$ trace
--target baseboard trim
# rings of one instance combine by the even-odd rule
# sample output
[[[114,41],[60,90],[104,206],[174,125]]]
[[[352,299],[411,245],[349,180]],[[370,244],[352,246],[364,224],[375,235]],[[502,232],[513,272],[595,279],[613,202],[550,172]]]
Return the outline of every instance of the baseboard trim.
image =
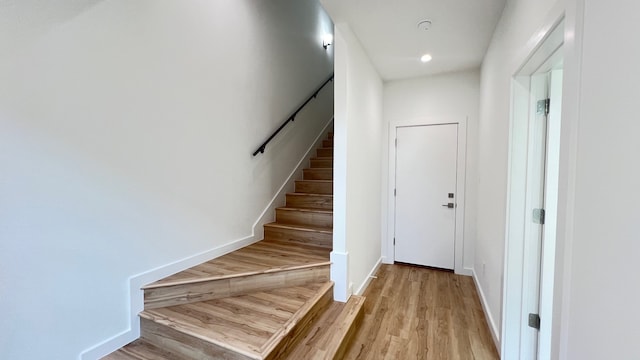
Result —
[[[473,276],[473,268],[463,268],[461,271],[456,273],[456,274],[460,275],[469,276]]]
[[[486,319],[487,318],[490,331],[495,345],[499,355],[500,355],[501,350],[499,332],[493,317],[490,312],[487,303],[485,295],[479,283],[475,269],[471,269],[472,275],[473,280],[481,302]]]
[[[86,360],[92,360],[99,359],[109,354],[115,350],[139,338],[139,334],[137,335],[130,329],[128,329],[98,344],[91,348],[86,350],[80,354],[79,359]]]
[[[362,295],[371,282],[375,277],[375,275],[382,264],[383,257],[379,258],[376,263],[373,267],[369,273],[367,277],[355,293],[355,295]]]
[[[140,321],[138,315],[144,308],[144,296],[140,287],[202,263],[206,262],[249,245],[262,239],[264,235],[263,225],[275,220],[275,208],[284,203],[287,192],[292,192],[296,178],[301,178],[305,165],[313,155],[313,151],[317,148],[324,138],[334,119],[331,117],[284,182],[253,224],[251,235],[232,241],[228,243],[147,271],[133,276],[128,279],[129,285],[130,311],[130,323],[129,328],[83,351],[78,358],[82,360],[92,360],[99,359],[135,340],[140,337]]]

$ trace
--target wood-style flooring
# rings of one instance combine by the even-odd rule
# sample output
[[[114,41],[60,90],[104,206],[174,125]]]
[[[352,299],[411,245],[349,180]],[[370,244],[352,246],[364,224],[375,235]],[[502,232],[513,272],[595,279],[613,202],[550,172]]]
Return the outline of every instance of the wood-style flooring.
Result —
[[[346,353],[345,359],[394,359],[403,360],[414,359],[445,360],[449,359],[462,360],[499,360],[473,281],[471,277],[456,275],[450,272],[408,265],[395,265],[382,265],[382,266],[364,294],[367,300],[364,307],[365,314],[362,323]]]

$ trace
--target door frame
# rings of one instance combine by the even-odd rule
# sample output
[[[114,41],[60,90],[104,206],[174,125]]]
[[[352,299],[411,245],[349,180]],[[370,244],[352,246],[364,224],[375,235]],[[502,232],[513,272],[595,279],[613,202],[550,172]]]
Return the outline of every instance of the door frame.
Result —
[[[521,330],[523,326],[523,290],[529,277],[525,267],[526,246],[525,241],[527,189],[528,170],[530,117],[533,113],[531,98],[531,79],[552,57],[562,53],[564,44],[564,13],[537,35],[537,42],[512,77],[511,86],[511,112],[509,128],[509,152],[507,202],[503,283],[501,342],[501,358],[519,358],[523,344],[521,342]],[[556,200],[550,206],[548,200],[549,194],[545,194],[546,222],[544,230],[544,243],[541,251],[540,286],[540,297],[539,310],[542,323],[538,338],[538,359],[549,359],[551,354],[551,325],[554,308],[559,305],[553,303],[554,291],[556,236],[555,226],[557,217],[557,184],[559,180],[557,172],[545,174],[547,184],[551,183],[549,176],[554,177],[556,186],[555,191]],[[559,149],[559,126],[555,128],[558,134],[547,133],[548,141],[552,139],[558,143],[546,145]]]
[[[426,126],[455,124],[458,125],[456,183],[456,195],[457,203],[455,224],[454,257],[454,270],[455,274],[471,275],[472,271],[464,267],[464,251],[465,247],[464,238],[465,200],[467,125],[468,117],[460,119],[433,119],[425,118],[402,121],[389,122],[388,141],[389,166],[388,169],[388,185],[387,194],[388,198],[387,229],[387,235],[386,242],[387,252],[386,263],[393,263],[395,260],[395,248],[394,244],[395,228],[395,201],[394,190],[396,187],[396,152],[395,141],[398,128],[403,127]]]

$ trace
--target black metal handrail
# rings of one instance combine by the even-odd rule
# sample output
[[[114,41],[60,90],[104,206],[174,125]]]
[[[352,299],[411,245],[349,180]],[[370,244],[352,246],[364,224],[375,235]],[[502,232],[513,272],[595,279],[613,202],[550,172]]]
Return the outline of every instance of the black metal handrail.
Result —
[[[293,122],[298,113],[312,100],[316,98],[320,91],[330,82],[335,78],[333,72],[330,77],[325,81],[323,83],[299,108],[280,125],[278,129],[273,132],[268,138],[253,154],[254,158],[258,153],[264,153],[267,144],[290,122]]]

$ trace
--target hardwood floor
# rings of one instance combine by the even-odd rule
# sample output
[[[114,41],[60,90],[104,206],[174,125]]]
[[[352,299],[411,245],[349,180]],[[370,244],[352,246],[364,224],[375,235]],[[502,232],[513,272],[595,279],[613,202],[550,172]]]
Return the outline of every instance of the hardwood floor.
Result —
[[[499,357],[490,334],[472,278],[443,271],[408,265],[383,265],[364,294],[367,299],[364,307],[365,315],[361,325],[346,353],[345,359],[416,359],[497,360]]]

